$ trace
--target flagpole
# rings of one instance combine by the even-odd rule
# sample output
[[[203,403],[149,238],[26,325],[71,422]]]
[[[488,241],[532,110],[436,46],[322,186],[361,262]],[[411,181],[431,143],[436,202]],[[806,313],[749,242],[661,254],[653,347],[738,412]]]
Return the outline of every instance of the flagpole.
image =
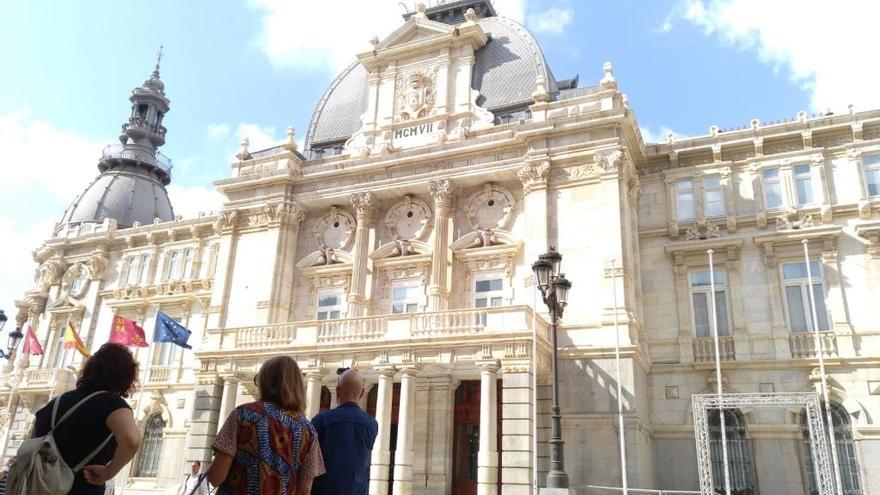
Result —
[[[537,280],[534,280],[533,286],[532,317],[532,346],[531,353],[532,357],[531,361],[532,373],[531,381],[532,387],[531,406],[532,404],[532,426],[531,430],[532,436],[532,485],[536,494],[538,491],[538,482],[537,459],[538,448],[537,411],[537,378],[538,374],[537,365],[537,296],[538,291],[537,286]]]
[[[620,342],[618,303],[616,289],[616,260],[612,258],[611,263],[612,287],[614,310],[615,346],[616,379],[617,383],[617,399],[619,431],[619,443],[622,484],[623,495],[628,495],[628,486],[625,439],[621,375]]]
[[[819,365],[821,386],[825,407],[826,422],[828,427],[835,482],[837,495],[842,495],[842,485],[838,461],[838,456],[836,446],[836,441],[825,370],[824,356],[818,323],[817,312],[814,297],[808,243],[808,239],[803,239],[802,242],[808,282],[808,289],[814,333],[815,347]]]
[[[721,368],[720,363],[720,347],[718,331],[717,327],[715,293],[714,266],[713,249],[706,250],[709,256],[710,276],[710,293],[709,297],[711,310],[710,321],[714,341],[716,376],[716,388],[719,401],[719,411],[721,435],[725,494],[731,495],[730,477],[729,460],[727,446],[726,423],[723,404],[721,400],[723,392]]]

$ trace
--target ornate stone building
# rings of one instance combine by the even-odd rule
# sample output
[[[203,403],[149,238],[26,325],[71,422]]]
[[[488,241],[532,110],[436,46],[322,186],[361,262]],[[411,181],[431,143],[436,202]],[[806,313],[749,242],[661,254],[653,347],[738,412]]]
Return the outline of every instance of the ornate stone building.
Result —
[[[547,470],[549,425],[549,324],[532,282],[531,263],[551,245],[558,246],[568,278],[574,283],[559,334],[565,460],[573,487],[619,484],[614,367],[615,317],[621,328],[626,441],[630,487],[694,490],[698,487],[691,395],[714,390],[707,249],[713,249],[724,389],[730,392],[791,392],[816,390],[818,351],[826,357],[844,494],[880,492],[880,474],[869,460],[880,456],[880,329],[876,311],[880,267],[880,110],[820,115],[723,130],[713,126],[707,135],[647,145],[609,64],[594,86],[554,77],[532,35],[516,22],[497,16],[488,0],[471,0],[418,10],[339,75],[316,104],[302,151],[293,140],[269,150],[250,151],[245,140],[228,177],[215,185],[228,198],[221,212],[187,219],[175,217],[165,194],[171,166],[155,149],[165,142],[161,116],[170,109],[158,72],[132,93],[132,115],[123,129],[122,146],[107,149],[99,165],[101,174],[72,205],[50,238],[35,251],[35,284],[18,303],[17,326],[33,325],[47,355],[8,361],[0,391],[3,454],[11,455],[29,428],[33,412],[72,384],[82,358],[59,345],[62,327],[69,318],[92,349],[106,342],[115,313],[137,320],[150,332],[158,309],[192,329],[194,352],[157,344],[142,380],[143,392],[131,399],[146,438],[140,454],[116,482],[130,493],[160,493],[180,480],[187,459],[209,460],[217,426],[237,404],[253,399],[253,376],[265,358],[283,353],[296,357],[306,375],[310,415],[335,403],[335,368],[353,365],[365,373],[370,391],[362,404],[381,424],[372,459],[370,494],[530,493],[533,477],[542,483]],[[806,494],[814,482],[800,409],[740,410],[725,415],[738,493]],[[811,288],[803,252],[804,240],[810,252]],[[821,350],[813,342],[814,320],[821,330]],[[809,291],[816,297],[817,318],[811,318]]]

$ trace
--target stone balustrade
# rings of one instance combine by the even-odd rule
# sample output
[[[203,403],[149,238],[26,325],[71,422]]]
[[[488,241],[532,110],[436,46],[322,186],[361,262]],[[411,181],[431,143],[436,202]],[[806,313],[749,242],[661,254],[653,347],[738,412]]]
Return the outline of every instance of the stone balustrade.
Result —
[[[176,381],[176,375],[174,373],[178,366],[149,366],[147,373],[147,383],[153,384],[158,383],[168,383]]]
[[[715,358],[715,346],[713,337],[699,337],[694,339],[692,343],[693,347],[694,362],[714,362]],[[719,336],[719,353],[721,361],[733,361],[736,359],[735,354],[735,348],[733,336]]]
[[[271,348],[282,346],[298,346],[331,345],[425,338],[432,339],[479,333],[485,334],[518,333],[531,332],[533,320],[540,335],[549,339],[549,327],[542,317],[534,318],[531,308],[527,306],[506,306],[506,307],[452,310],[429,312],[384,315],[330,320],[315,320],[269,325],[231,328],[208,329],[209,343],[205,349],[248,349]]]
[[[816,341],[814,332],[800,332],[790,334],[789,338],[789,342],[792,358],[813,358],[817,357]],[[829,331],[824,332],[820,332],[820,340],[823,356],[828,357],[834,357],[838,356],[838,350],[835,333]]]

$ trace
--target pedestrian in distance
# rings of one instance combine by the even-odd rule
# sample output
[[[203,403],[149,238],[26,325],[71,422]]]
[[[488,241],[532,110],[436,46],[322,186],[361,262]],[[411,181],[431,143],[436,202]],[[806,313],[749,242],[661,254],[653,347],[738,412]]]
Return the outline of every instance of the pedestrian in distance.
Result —
[[[123,345],[107,343],[86,360],[77,380],[75,389],[56,397],[35,413],[33,439],[54,438],[54,446],[64,463],[72,472],[72,484],[68,494],[85,495],[104,495],[105,483],[110,480],[133,458],[140,444],[141,436],[130,407],[125,400],[136,388],[138,365],[130,351]],[[40,456],[31,455],[23,462],[21,447],[9,481],[9,493],[32,493],[41,484],[54,481],[46,478],[36,480],[31,478],[50,475],[36,466]]]
[[[368,491],[370,460],[371,453],[378,431],[378,422],[362,410],[358,404],[365,392],[363,377],[357,370],[342,368],[338,370],[337,385],[337,396],[339,405],[334,409],[322,412],[314,417],[312,422],[317,432],[326,468],[326,474],[315,479],[312,495],[335,495],[339,494],[366,495]]]
[[[265,362],[255,378],[260,400],[239,406],[229,415],[216,437],[213,445],[214,459],[207,471],[208,482],[218,487],[218,495],[310,495],[313,478],[325,472],[320,446],[313,425],[304,417],[305,395],[302,374],[294,359],[288,356],[278,356]]]
[[[190,464],[190,473],[186,475],[186,476],[178,490],[176,495],[207,495],[211,492],[206,473],[200,473],[201,467],[201,461],[197,460],[193,460]]]

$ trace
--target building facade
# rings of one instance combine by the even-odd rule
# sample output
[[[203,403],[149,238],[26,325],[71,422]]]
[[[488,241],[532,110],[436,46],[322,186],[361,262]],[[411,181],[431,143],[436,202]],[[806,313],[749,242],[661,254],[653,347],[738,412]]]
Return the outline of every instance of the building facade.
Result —
[[[309,415],[334,404],[336,367],[357,366],[369,383],[363,405],[381,424],[371,465],[371,494],[533,493],[534,478],[542,485],[548,468],[550,327],[532,279],[531,263],[552,244],[562,253],[564,270],[574,285],[558,333],[566,468],[574,488],[620,485],[615,366],[615,321],[619,329],[629,487],[696,490],[698,482],[691,395],[715,391],[711,302],[714,298],[725,392],[815,392],[819,381],[817,353],[825,355],[844,494],[880,492],[880,473],[869,461],[880,454],[880,327],[876,324],[880,254],[880,110],[820,115],[722,130],[714,126],[703,136],[648,145],[608,63],[595,85],[555,79],[533,37],[521,25],[496,15],[489,1],[474,0],[418,9],[337,77],[317,104],[301,151],[291,128],[287,144],[253,152],[245,139],[227,178],[214,183],[227,199],[221,211],[192,218],[175,217],[164,188],[171,179],[170,163],[156,151],[166,136],[160,119],[171,108],[157,71],[132,94],[132,113],[117,147],[105,149],[98,177],[68,210],[50,238],[35,251],[35,286],[18,301],[17,327],[33,327],[47,354],[9,359],[0,390],[3,455],[13,455],[42,404],[72,386],[83,358],[59,344],[68,319],[93,350],[107,341],[114,314],[133,319],[151,331],[159,309],[193,330],[191,353],[167,343],[136,351],[143,364],[142,391],[130,399],[145,436],[142,450],[116,483],[132,493],[162,493],[179,481],[189,459],[209,460],[216,430],[235,405],[254,399],[253,377],[265,359],[282,354],[295,356],[306,376]],[[724,413],[736,493],[812,493],[813,462],[800,409],[736,409]],[[720,462],[718,413],[709,416],[713,462]],[[713,250],[715,293],[709,288],[708,250]]]

